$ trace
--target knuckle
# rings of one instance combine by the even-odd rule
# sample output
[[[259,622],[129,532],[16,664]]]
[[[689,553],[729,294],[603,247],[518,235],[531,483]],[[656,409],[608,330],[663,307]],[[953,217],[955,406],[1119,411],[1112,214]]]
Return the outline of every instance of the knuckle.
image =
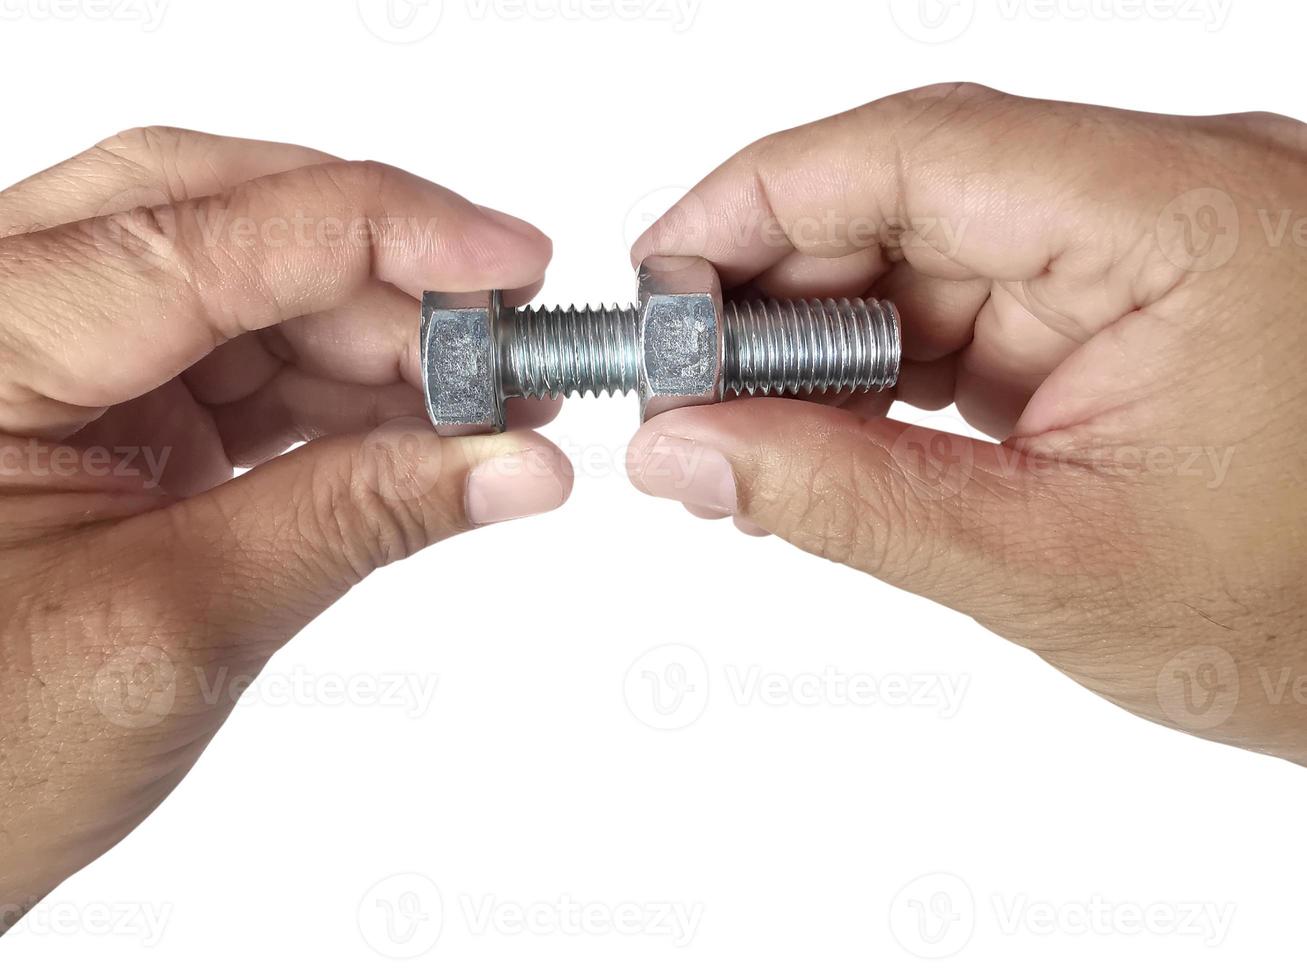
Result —
[[[117,154],[128,155],[138,161],[156,159],[161,155],[161,151],[174,149],[189,135],[188,131],[163,125],[143,125],[129,128],[118,132],[97,144],[99,148],[109,150]]]
[[[392,166],[371,160],[333,162],[310,168],[310,172],[321,178],[330,192],[338,196],[350,210],[367,212],[367,202],[378,199],[392,183],[396,181],[399,171]]]
[[[804,550],[831,561],[855,567],[878,577],[887,563],[888,538],[883,529],[902,523],[906,511],[893,493],[884,466],[868,458],[864,448],[859,453],[849,453],[832,443],[815,458],[789,459],[752,503],[775,514],[774,522],[780,534]]]
[[[355,454],[335,466],[335,471],[312,481],[320,490],[311,497],[313,504],[306,516],[312,526],[307,531],[340,557],[353,580],[360,580],[372,571],[411,556],[427,545],[439,527],[452,522],[440,501],[418,491],[411,468],[398,454],[383,450]]]
[[[1006,94],[977,82],[959,81],[958,82],[936,83],[907,91],[890,99],[901,99],[910,104],[918,104],[925,103],[938,105],[943,104],[973,103],[977,101],[992,101],[1008,98]]]

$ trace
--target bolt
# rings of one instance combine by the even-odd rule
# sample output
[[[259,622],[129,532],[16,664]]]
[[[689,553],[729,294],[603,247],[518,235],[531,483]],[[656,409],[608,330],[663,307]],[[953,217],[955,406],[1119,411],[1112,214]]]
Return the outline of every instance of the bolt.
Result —
[[[724,301],[716,269],[704,259],[659,257],[646,260],[639,273],[639,303],[630,307],[590,309],[504,308],[500,291],[465,294],[426,293],[423,300],[422,359],[428,410],[438,431],[446,436],[503,431],[505,399],[563,397],[576,393],[639,394],[642,421],[673,408],[719,402],[728,394],[797,394],[880,391],[897,383],[901,351],[899,315],[892,303],[853,299]]]

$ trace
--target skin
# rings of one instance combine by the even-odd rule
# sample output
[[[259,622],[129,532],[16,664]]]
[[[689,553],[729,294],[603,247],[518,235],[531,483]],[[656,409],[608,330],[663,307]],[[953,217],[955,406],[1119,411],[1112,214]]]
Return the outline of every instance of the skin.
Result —
[[[1179,118],[1017,98],[969,84],[912,91],[756,143],[706,178],[635,246],[634,255],[694,253],[713,260],[736,290],[780,296],[838,295],[890,298],[903,313],[905,362],[896,397],[924,410],[956,405],[963,418],[995,442],[945,434],[884,417],[890,398],[754,399],[669,413],[647,423],[632,445],[629,470],[637,488],[686,502],[700,517],[732,514],[750,533],[773,533],[802,548],[950,606],[1035,653],[1085,686],[1142,717],[1232,745],[1307,763],[1307,534],[1302,517],[1307,421],[1307,126],[1269,114]]]
[[[423,419],[415,339],[420,291],[517,287],[523,301],[542,278],[552,249],[541,232],[404,172],[373,163],[344,163],[318,151],[160,129],[127,132],[0,194],[0,933],[63,878],[112,847],[176,787],[233,707],[221,678],[253,676],[276,650],[371,571],[479,523],[510,519],[561,505],[571,487],[571,466],[557,449],[529,431],[453,442],[438,440]],[[552,408],[537,405],[515,419],[519,428],[547,421]]]

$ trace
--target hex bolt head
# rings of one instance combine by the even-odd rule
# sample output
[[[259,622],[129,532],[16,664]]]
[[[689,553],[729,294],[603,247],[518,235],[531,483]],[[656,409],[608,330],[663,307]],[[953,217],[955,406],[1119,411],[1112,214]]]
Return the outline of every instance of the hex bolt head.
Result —
[[[703,258],[655,257],[645,260],[639,271],[639,373],[638,390],[642,422],[672,409],[719,402],[723,397],[724,311],[721,282],[715,267]]]
[[[499,323],[502,313],[500,294],[496,290],[462,294],[427,292],[423,298],[421,337],[421,360],[427,409],[438,434],[451,437],[503,431],[506,423],[505,404],[499,369]]]

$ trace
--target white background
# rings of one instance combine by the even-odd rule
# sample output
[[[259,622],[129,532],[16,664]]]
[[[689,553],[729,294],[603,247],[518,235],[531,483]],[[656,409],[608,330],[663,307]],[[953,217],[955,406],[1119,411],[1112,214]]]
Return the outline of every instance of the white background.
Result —
[[[373,577],[283,651],[181,788],[124,844],[59,889],[0,945],[0,971],[8,976],[183,977],[279,976],[829,977],[1283,975],[1301,969],[1303,774],[1292,766],[1179,735],[1126,715],[963,618],[848,571],[636,494],[620,471],[634,404],[574,402],[548,431],[576,458],[575,498],[557,515],[468,535]],[[685,187],[753,138],[922,83],[967,78],[1021,93],[1187,114],[1266,109],[1307,118],[1302,49],[1307,7],[1268,0],[976,0],[928,1],[528,0],[432,0],[407,29],[391,27],[384,0],[152,0],[163,20],[146,22],[145,0],[0,0],[0,64],[5,122],[0,184],[9,184],[128,126],[156,123],[314,145],[344,156],[389,161],[539,224],[557,243],[546,302],[629,301],[635,293],[626,251],[632,237]],[[804,681],[829,670],[881,698],[860,704]],[[750,685],[764,676],[781,696],[765,698]]]

